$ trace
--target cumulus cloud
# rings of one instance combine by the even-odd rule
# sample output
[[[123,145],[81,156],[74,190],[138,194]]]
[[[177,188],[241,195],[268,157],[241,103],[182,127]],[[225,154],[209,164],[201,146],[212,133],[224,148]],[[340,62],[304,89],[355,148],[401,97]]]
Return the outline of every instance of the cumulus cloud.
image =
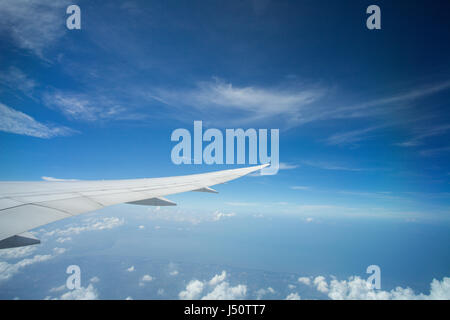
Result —
[[[68,136],[76,133],[76,131],[63,126],[54,126],[41,123],[36,120],[32,117],[22,112],[16,110],[0,103],[0,131],[22,135],[30,136],[40,138],[52,138],[58,136]]]
[[[141,281],[148,282],[153,280],[153,277],[147,274],[143,276],[141,280]]]
[[[61,295],[60,300],[96,300],[100,297],[99,296],[97,291],[91,283],[86,287],[81,287],[81,288],[69,291]]]
[[[223,273],[215,275],[209,282],[210,285],[213,286],[214,286],[221,282],[225,280],[227,275],[225,270],[221,272]]]
[[[185,289],[179,293],[179,298],[185,300],[201,299],[204,300],[227,300],[244,299],[247,293],[247,285],[239,284],[235,286],[231,286],[229,282],[225,281],[227,276],[226,271],[222,271],[222,273],[215,275],[208,281],[193,280],[188,283]]]
[[[311,279],[308,277],[299,277],[298,280],[298,282],[309,286],[311,283]]]
[[[139,286],[143,286],[147,283],[153,281],[154,279],[153,277],[147,274],[145,275],[141,278],[139,282]]]
[[[202,281],[198,280],[191,280],[187,285],[185,289],[179,293],[179,298],[182,300],[191,300],[198,299],[200,296],[202,292],[205,285]]]
[[[239,284],[239,285],[233,287],[227,282],[223,282],[218,284],[214,289],[203,297],[202,296],[202,300],[231,300],[244,299],[246,295],[247,291],[246,285]]]
[[[316,276],[318,277],[314,278],[313,283],[318,291],[319,291],[323,293],[327,293],[329,289],[328,290],[328,285],[325,279],[325,277],[321,276]]]
[[[346,280],[331,279],[331,281],[327,282],[325,277],[319,276],[314,279],[313,284],[318,291],[322,293],[327,294],[330,299],[337,300],[450,300],[450,277],[445,277],[440,281],[436,279],[433,279],[430,285],[430,290],[429,294],[420,293],[416,294],[411,288],[396,287],[390,291],[376,290],[368,281],[357,276],[350,277]]]
[[[301,300],[301,298],[298,293],[291,293],[284,299],[287,300]]]

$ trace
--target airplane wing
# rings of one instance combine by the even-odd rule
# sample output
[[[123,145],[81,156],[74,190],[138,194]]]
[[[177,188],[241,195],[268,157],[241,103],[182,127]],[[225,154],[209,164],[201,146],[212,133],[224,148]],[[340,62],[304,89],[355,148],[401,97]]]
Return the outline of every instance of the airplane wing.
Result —
[[[121,203],[162,206],[176,204],[162,197],[168,195],[190,191],[209,192],[217,192],[211,186],[227,182],[263,168],[269,164],[257,166],[199,174],[173,177],[125,180],[75,181],[4,182],[0,182],[0,249],[23,246],[40,243],[40,241],[27,231],[52,222],[99,209],[108,206]]]

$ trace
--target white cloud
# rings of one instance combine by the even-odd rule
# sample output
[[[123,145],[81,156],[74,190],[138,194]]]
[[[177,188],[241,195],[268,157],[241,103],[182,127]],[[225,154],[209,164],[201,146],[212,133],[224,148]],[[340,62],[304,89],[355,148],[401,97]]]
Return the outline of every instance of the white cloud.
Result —
[[[10,264],[5,262],[0,262],[0,281],[5,280],[7,280],[17,273],[23,268],[25,267],[33,264],[43,262],[52,259],[53,257],[54,256],[48,254],[46,255],[36,255],[32,258],[27,258],[20,261],[14,264]]]
[[[52,250],[56,253],[54,254],[63,254],[66,250],[65,248],[61,248],[57,247]]]
[[[332,163],[320,161],[303,161],[303,164],[313,167],[314,167],[326,170],[346,171],[362,171],[365,169],[360,168],[356,168]]]
[[[185,300],[193,299],[197,299],[201,298],[203,300],[227,300],[244,299],[246,295],[247,291],[247,285],[239,284],[235,286],[231,286],[229,282],[225,281],[227,275],[226,271],[222,271],[221,274],[214,275],[213,278],[208,281],[193,280],[188,283],[185,289],[179,293],[179,298]],[[205,289],[210,291],[201,297]]]
[[[132,300],[134,299],[130,296],[129,296],[124,299],[126,300]]]
[[[367,128],[338,133],[332,135],[325,140],[328,145],[344,145],[353,144],[369,138],[368,134],[385,126],[373,126]]]
[[[11,108],[1,103],[0,104],[0,131],[17,134],[31,136],[39,138],[50,138],[58,136],[67,136],[76,133],[76,131],[66,127],[60,126],[54,126],[46,125],[37,121],[33,118],[26,114]]]
[[[203,297],[202,296],[202,300],[231,300],[244,299],[247,293],[247,289],[246,285],[239,284],[239,285],[233,287],[227,282],[223,282],[218,284],[214,289]]]
[[[215,211],[213,215],[214,215],[213,220],[216,221],[223,219],[223,218],[232,217],[236,215],[235,213],[222,213],[224,212]]]
[[[31,258],[26,258],[17,262],[11,264],[0,260],[0,281],[5,281],[11,278],[18,273],[24,268],[31,265],[47,261],[65,252],[65,248],[54,248],[53,250],[54,254],[36,255]],[[20,254],[16,253],[17,258]]]
[[[319,276],[314,279],[314,284],[317,290],[328,295],[329,298],[336,300],[357,300],[361,299],[366,300],[450,300],[450,277],[444,277],[441,281],[433,279],[430,285],[430,291],[428,295],[421,293],[417,294],[410,288],[397,287],[390,291],[377,290],[373,288],[373,286],[364,279],[354,275],[346,280],[341,280],[333,279],[328,283],[323,276]]]
[[[287,300],[301,300],[301,298],[298,293],[291,293],[284,299]]]
[[[70,235],[77,235],[83,232],[89,231],[106,230],[115,228],[120,226],[124,224],[124,219],[115,217],[105,217],[103,218],[88,218],[84,220],[81,226],[71,226],[65,229],[56,229],[45,233],[45,236],[53,236],[55,235],[61,237],[66,237]]]
[[[315,121],[334,119],[361,118],[378,117],[382,115],[391,114],[395,109],[403,108],[415,100],[450,89],[450,81],[440,83],[425,87],[410,88],[406,91],[351,105],[336,106],[333,102],[319,103],[330,90],[326,88],[317,86],[292,86],[277,87],[239,86],[217,79],[212,81],[200,82],[193,88],[176,90],[155,90],[147,96],[172,107],[174,117],[185,119],[194,117],[204,119],[206,123],[216,123],[220,120],[220,125],[243,125],[258,122],[265,122],[285,124],[289,127]],[[330,138],[329,143],[334,144],[348,143],[358,141],[373,129],[364,129],[347,134],[345,133]]]
[[[93,277],[88,281],[92,283],[97,283],[101,280],[96,276]]]
[[[16,259],[31,255],[31,254],[37,250],[37,246],[26,246],[22,247],[5,249],[0,250],[0,258],[3,259]]]
[[[40,0],[13,0],[9,1],[5,0],[0,2],[0,15],[2,18],[2,23],[0,23],[0,32],[8,35],[19,48],[29,50],[38,56],[42,58],[44,50],[56,42],[64,33],[66,29],[64,26],[65,20],[65,9],[68,5],[68,1]]]
[[[229,218],[235,216],[235,213],[226,213],[219,211],[209,212],[201,211],[186,211],[185,209],[166,207],[152,207],[147,209],[152,213],[148,218],[152,220],[159,220],[179,222],[188,222],[195,225],[196,224],[207,222],[216,222],[221,220],[225,218]],[[155,229],[159,229],[159,226],[155,226]]]
[[[299,167],[299,166],[300,165],[287,163],[281,162],[279,164],[279,170],[290,170],[295,169]]]
[[[450,89],[450,81],[444,82],[424,87],[408,88],[406,92],[391,95],[349,106],[326,108],[319,109],[305,117],[305,122],[328,119],[363,118],[378,116],[392,113],[394,109],[404,108],[404,105],[412,101]]]
[[[26,74],[19,69],[15,67],[11,66],[7,70],[0,73],[0,83],[3,84],[12,90],[19,90],[30,97],[37,84],[34,80],[29,78]]]
[[[185,290],[180,292],[178,297],[182,300],[191,300],[198,299],[202,292],[204,287],[204,283],[202,281],[196,280],[191,280],[187,285]]]
[[[145,275],[141,278],[141,281],[148,282],[152,281],[153,279],[153,277],[147,274]]]
[[[56,239],[56,242],[61,243],[68,242],[66,241],[70,241],[73,239],[70,237],[60,237]]]
[[[298,282],[309,286],[311,283],[311,279],[308,277],[299,277],[298,280]]]
[[[176,265],[175,264],[171,262],[168,267],[170,277],[171,276],[175,276],[179,274],[179,270],[178,272]]]
[[[396,146],[407,147],[413,147],[418,146],[423,144],[425,139],[430,137],[442,135],[446,134],[450,129],[450,124],[440,124],[442,125],[437,125],[425,127],[415,128],[413,136],[408,140],[401,143],[397,143]]]
[[[153,281],[154,279],[153,277],[147,274],[145,275],[141,278],[139,282],[139,286],[143,286],[147,283]]]
[[[223,273],[215,275],[209,282],[209,285],[214,286],[221,282],[225,280],[227,275],[225,270],[221,272]]]
[[[325,277],[321,276],[316,276],[318,277],[314,278],[313,283],[316,287],[317,290],[323,293],[327,293],[329,290],[328,285],[325,279]]]
[[[138,114],[131,112],[131,109],[125,107],[115,99],[111,97],[107,97],[98,93],[86,94],[70,93],[58,91],[58,92],[44,94],[43,99],[44,102],[47,107],[58,110],[68,118],[68,119],[89,122],[115,120],[143,120],[146,116],[142,114]]]
[[[144,225],[140,225],[139,224],[138,229],[142,230],[146,228],[145,227]]]
[[[63,285],[56,287],[50,289],[49,291],[53,293],[54,292],[60,292],[66,290],[67,288],[66,284],[63,284]]]
[[[63,300],[95,300],[99,298],[98,292],[97,291],[91,283],[86,288],[84,287],[78,288],[80,289],[71,290],[61,295],[60,299]]]
[[[135,269],[134,265],[132,266],[131,266],[128,268],[127,269],[128,272],[132,272],[136,270]]]
[[[207,82],[199,82],[196,87],[189,90],[180,90],[176,91],[158,90],[151,96],[157,100],[177,108],[182,108],[186,112],[190,112],[198,117],[208,122],[214,122],[220,119],[222,125],[225,122],[230,125],[237,124],[247,124],[251,123],[277,119],[290,123],[297,123],[301,121],[302,117],[302,111],[323,96],[324,90],[317,88],[300,88],[298,87],[289,89],[271,88],[267,88],[252,86],[237,86],[223,81],[218,78],[213,81]],[[214,117],[210,116],[214,113]]]

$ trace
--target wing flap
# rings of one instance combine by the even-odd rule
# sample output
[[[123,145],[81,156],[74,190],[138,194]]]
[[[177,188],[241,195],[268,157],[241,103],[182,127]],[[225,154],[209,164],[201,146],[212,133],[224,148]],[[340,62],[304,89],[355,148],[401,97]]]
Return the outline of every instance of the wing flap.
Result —
[[[26,246],[32,245],[41,243],[40,242],[40,240],[36,238],[30,233],[26,232],[19,235],[15,235],[0,241],[0,249],[11,248]]]

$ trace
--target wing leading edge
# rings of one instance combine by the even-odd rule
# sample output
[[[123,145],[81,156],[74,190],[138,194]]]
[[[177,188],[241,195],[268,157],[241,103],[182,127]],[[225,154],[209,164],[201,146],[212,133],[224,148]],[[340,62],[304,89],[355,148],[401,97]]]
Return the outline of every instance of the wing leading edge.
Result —
[[[0,182],[0,249],[29,245],[41,242],[26,231],[30,230],[52,222],[99,209],[108,206],[121,203],[144,205],[177,205],[163,197],[167,195],[191,191],[216,192],[211,186],[227,182],[263,168],[269,164],[250,167],[218,171],[207,173],[174,177],[124,180],[80,181],[50,181],[28,182]]]

